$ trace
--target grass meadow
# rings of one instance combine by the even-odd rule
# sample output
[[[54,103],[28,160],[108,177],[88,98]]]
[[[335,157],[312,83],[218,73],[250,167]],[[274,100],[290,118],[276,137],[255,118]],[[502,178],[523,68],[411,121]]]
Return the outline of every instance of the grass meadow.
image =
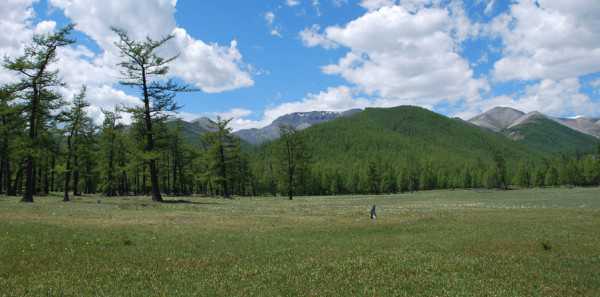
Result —
[[[60,196],[38,197],[35,204],[18,203],[18,198],[0,196],[0,296],[515,296],[600,296],[600,188],[576,188],[500,191],[436,191],[384,196],[299,197],[292,201],[281,198],[266,197],[229,200],[196,197],[172,198],[185,200],[159,204],[150,202],[150,198],[105,198],[98,196],[77,197],[73,202],[63,203]],[[378,220],[369,220],[369,210],[374,203],[378,208]]]

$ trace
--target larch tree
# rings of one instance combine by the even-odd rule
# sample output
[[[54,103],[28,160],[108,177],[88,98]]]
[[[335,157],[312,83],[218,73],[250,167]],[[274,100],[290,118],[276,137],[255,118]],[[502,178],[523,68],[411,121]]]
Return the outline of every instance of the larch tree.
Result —
[[[179,108],[174,99],[177,93],[191,91],[187,86],[183,86],[168,78],[169,64],[177,58],[177,56],[164,58],[159,55],[158,50],[175,36],[170,35],[158,40],[154,40],[148,37],[140,41],[132,39],[126,31],[116,28],[112,29],[120,38],[115,44],[120,51],[122,60],[119,64],[123,77],[120,84],[135,88],[141,93],[143,121],[145,132],[145,142],[144,151],[150,173],[152,201],[163,202],[160,188],[157,161],[159,155],[156,151],[155,136],[153,125],[156,121],[163,120]]]
[[[280,131],[281,139],[279,151],[279,159],[282,184],[285,192],[290,200],[293,200],[293,198],[296,193],[296,188],[301,170],[304,170],[308,160],[307,151],[302,138],[297,129],[291,126],[283,125],[279,127]]]
[[[79,172],[78,165],[79,145],[80,145],[84,136],[86,125],[92,120],[87,117],[85,109],[90,105],[85,101],[86,93],[86,88],[85,85],[73,99],[72,105],[70,109],[61,113],[60,116],[60,120],[65,124],[64,129],[66,133],[67,143],[66,167],[64,181],[64,190],[63,201],[67,202],[70,201],[69,194],[71,186],[71,178],[73,175],[74,178],[72,186],[73,186],[74,195],[78,195]]]
[[[49,111],[61,97],[50,88],[64,85],[58,76],[58,70],[52,70],[51,65],[57,61],[57,49],[75,43],[69,36],[74,26],[69,25],[51,34],[35,35],[31,44],[27,46],[23,55],[16,58],[6,58],[4,66],[16,74],[19,80],[12,88],[17,91],[16,95],[25,102],[28,121],[28,139],[29,143],[25,161],[25,174],[26,182],[22,202],[33,202],[35,190],[35,164],[37,152],[39,148],[38,139],[39,131]]]
[[[19,150],[16,148],[21,141],[24,128],[24,121],[21,115],[22,106],[14,101],[15,98],[12,91],[8,87],[0,88],[0,194],[6,193],[8,195],[16,195],[11,186],[11,179],[13,163],[20,163],[18,162],[13,162],[15,159],[15,152]]]
[[[235,148],[235,138],[231,133],[231,128],[228,127],[230,120],[226,120],[219,118],[215,121],[211,121],[214,126],[214,131],[207,132],[203,137],[207,149],[206,154],[209,172],[214,176],[213,180],[219,186],[221,195],[225,198],[231,198],[232,172],[232,166],[234,161],[232,152]]]
[[[104,194],[109,197],[112,197],[117,195],[116,189],[117,187],[115,179],[115,169],[117,149],[117,145],[119,130],[119,126],[118,122],[120,118],[119,110],[116,107],[114,111],[102,110],[105,117],[102,128],[102,149],[105,155],[106,160],[105,165],[105,173],[106,177],[104,189]]]

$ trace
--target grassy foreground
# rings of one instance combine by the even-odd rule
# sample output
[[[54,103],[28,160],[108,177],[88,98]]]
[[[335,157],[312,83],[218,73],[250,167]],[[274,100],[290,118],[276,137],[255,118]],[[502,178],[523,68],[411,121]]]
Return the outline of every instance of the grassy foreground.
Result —
[[[304,197],[289,202],[283,198],[244,198],[232,201],[204,198],[184,198],[192,203],[154,204],[147,198],[117,198],[85,197],[70,203],[60,202],[60,197],[38,198],[34,205],[18,203],[18,199],[0,197],[0,296],[516,296],[600,296],[600,188],[590,189],[551,189],[501,192],[489,191],[439,191],[387,196]],[[372,204],[378,205],[379,219],[373,223],[368,216]]]

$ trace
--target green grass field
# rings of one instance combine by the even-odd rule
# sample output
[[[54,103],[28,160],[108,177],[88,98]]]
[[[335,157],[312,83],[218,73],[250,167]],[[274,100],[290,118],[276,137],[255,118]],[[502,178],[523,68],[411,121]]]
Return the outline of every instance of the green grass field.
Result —
[[[600,188],[588,189],[549,189],[499,192],[493,191],[438,191],[388,196],[303,197],[290,201],[280,198],[242,198],[235,200],[200,198],[182,198],[192,203],[154,204],[147,198],[117,198],[85,197],[70,203],[60,202],[60,197],[39,198],[33,205],[19,203],[17,198],[0,197],[0,296],[516,296],[600,296]],[[369,211],[372,204],[377,204],[379,217],[375,223],[369,219]]]

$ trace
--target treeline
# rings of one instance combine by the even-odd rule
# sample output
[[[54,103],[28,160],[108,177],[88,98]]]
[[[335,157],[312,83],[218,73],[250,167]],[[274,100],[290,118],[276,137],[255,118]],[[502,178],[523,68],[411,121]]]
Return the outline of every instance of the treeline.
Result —
[[[465,145],[498,147],[491,158],[486,158],[487,150],[481,148],[469,162],[465,151],[457,148],[455,155],[426,149],[426,144],[433,142],[460,144],[458,138],[449,131],[432,138],[437,131],[448,129],[447,125],[429,126],[428,114],[410,113],[419,117],[404,120],[417,123],[416,127],[430,129],[423,132],[383,116],[374,117],[380,122],[393,122],[393,133],[403,133],[410,136],[429,135],[417,144],[408,141],[381,143],[374,138],[380,129],[364,123],[358,125],[368,137],[352,145],[335,139],[352,139],[350,134],[337,133],[319,139],[328,139],[330,147],[314,144],[314,135],[288,127],[281,127],[281,139],[257,148],[249,148],[233,135],[226,119],[217,119],[198,141],[191,142],[183,132],[182,122],[172,118],[178,107],[174,99],[177,93],[195,91],[168,79],[168,64],[176,58],[158,56],[158,50],[172,38],[133,40],[123,30],[113,29],[119,40],[116,45],[121,52],[122,85],[138,91],[140,105],[103,110],[104,120],[102,124],[95,123],[88,113],[88,91],[84,85],[73,98],[63,98],[57,90],[65,85],[53,66],[57,59],[57,50],[74,42],[69,36],[74,26],[68,26],[52,34],[36,36],[22,56],[5,60],[4,67],[13,72],[16,82],[0,87],[0,194],[23,197],[22,201],[33,202],[35,196],[61,192],[64,201],[70,201],[71,195],[102,194],[106,196],[149,195],[155,201],[162,201],[164,194],[176,196],[199,195],[231,197],[236,196],[280,195],[292,198],[296,195],[374,194],[440,189],[469,188],[506,188],[510,186],[533,187],[568,185],[584,186],[600,184],[600,146],[596,154],[527,159],[521,151],[506,152],[501,141],[486,134],[476,135]],[[471,135],[461,123],[452,122],[458,132]],[[344,160],[331,147],[348,151]],[[127,115],[132,120],[126,124],[122,120]],[[516,164],[514,155],[521,156]],[[389,135],[383,135],[381,139],[390,139]],[[401,149],[410,145],[415,149]]]
[[[513,187],[528,188],[537,187],[572,186],[600,186],[600,152],[595,155],[587,155],[579,158],[575,157],[560,156],[537,163],[532,161],[524,161],[509,172],[502,161],[498,163],[489,163],[480,162],[477,166],[457,167],[451,168],[437,165],[427,161],[414,161],[409,166],[405,163],[393,164],[382,162],[376,159],[358,164],[340,164],[340,166],[321,166],[315,163],[304,172],[299,173],[298,182],[298,194],[303,195],[375,194],[397,193],[441,189],[466,189],[473,188],[506,189]],[[276,173],[272,174],[268,167],[261,163],[262,169],[255,172],[260,193],[270,193],[274,195],[282,191],[277,180]],[[269,165],[269,160],[264,162]]]

